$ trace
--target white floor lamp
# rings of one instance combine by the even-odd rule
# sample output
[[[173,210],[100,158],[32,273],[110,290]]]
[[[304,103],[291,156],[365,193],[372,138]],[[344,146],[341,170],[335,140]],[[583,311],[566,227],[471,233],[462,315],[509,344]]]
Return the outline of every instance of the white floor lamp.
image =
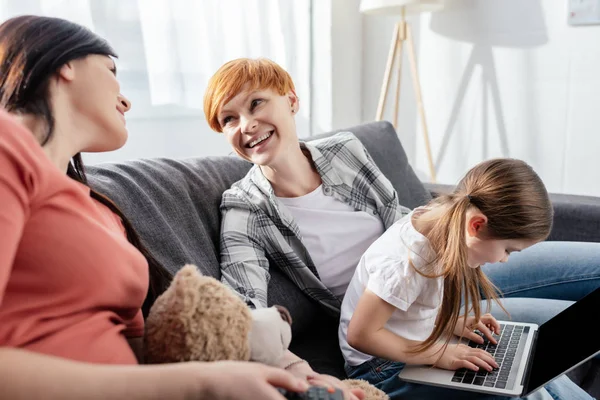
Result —
[[[443,8],[444,0],[361,0],[360,11],[366,14],[400,15],[401,19],[395,26],[389,52],[376,115],[376,120],[382,120],[392,71],[396,64],[397,80],[392,124],[397,128],[401,75],[403,46],[406,41],[410,69],[418,107],[419,114],[422,126],[431,180],[436,183],[436,174],[429,139],[421,90],[416,61],[416,57],[412,33],[410,25],[406,20],[406,14],[437,11]]]

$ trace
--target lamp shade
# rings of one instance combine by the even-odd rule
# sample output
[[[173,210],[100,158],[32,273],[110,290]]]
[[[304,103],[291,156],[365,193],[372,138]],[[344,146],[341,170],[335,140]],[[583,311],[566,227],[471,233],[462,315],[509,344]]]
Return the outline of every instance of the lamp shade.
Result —
[[[388,15],[401,14],[403,9],[405,8],[406,14],[412,14],[422,12],[433,12],[442,9],[444,5],[444,0],[361,0],[360,5],[360,12],[367,14],[384,14]]]
[[[549,40],[548,29],[545,22],[544,11],[540,0],[531,1],[515,0],[490,1],[464,0],[453,0],[447,2],[444,13],[435,13],[430,20],[430,30],[449,39],[470,43],[498,47],[531,48],[545,45]]]

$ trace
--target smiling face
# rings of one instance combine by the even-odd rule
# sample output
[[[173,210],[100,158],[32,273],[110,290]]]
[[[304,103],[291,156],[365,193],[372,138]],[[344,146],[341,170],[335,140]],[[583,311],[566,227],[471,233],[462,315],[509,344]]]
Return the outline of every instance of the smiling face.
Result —
[[[296,130],[294,115],[298,112],[299,103],[295,93],[290,92],[282,96],[270,89],[251,90],[247,84],[241,91],[228,102],[222,106],[218,114],[218,121],[219,125],[233,149],[240,157],[252,163],[262,166],[275,166],[290,149],[297,149],[299,145]]]
[[[59,73],[67,83],[65,87],[71,102],[71,107],[79,117],[79,121],[88,136],[87,141],[87,147],[81,151],[98,152],[115,150],[123,146],[127,139],[127,130],[125,124],[125,114],[130,108],[130,103],[120,92],[120,86],[116,78],[116,69],[113,59],[107,56],[99,55],[91,55],[75,60],[62,67]]]

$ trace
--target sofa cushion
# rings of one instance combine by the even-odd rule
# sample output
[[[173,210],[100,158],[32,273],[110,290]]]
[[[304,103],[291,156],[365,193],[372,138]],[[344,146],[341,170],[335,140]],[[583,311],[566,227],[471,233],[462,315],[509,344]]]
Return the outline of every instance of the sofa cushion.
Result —
[[[218,247],[220,222],[219,207],[222,192],[246,173],[251,164],[234,157],[224,156],[187,159],[183,160],[159,159],[145,159],[116,163],[102,164],[86,168],[90,186],[111,198],[131,221],[146,245],[159,262],[173,274],[186,263],[196,263],[204,274],[219,278]]]

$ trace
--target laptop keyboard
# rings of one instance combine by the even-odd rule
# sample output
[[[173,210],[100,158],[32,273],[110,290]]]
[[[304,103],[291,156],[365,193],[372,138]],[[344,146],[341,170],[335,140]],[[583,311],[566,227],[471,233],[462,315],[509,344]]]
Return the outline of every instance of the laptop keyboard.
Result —
[[[488,387],[494,387],[502,389],[506,388],[510,373],[521,338],[526,327],[511,325],[500,325],[500,335],[493,334],[498,343],[495,345],[490,342],[484,337],[484,344],[479,344],[469,340],[468,346],[485,350],[493,355],[499,367],[490,372],[482,369],[478,371],[469,370],[464,368],[456,371],[452,378],[452,382],[462,382],[462,383]]]

